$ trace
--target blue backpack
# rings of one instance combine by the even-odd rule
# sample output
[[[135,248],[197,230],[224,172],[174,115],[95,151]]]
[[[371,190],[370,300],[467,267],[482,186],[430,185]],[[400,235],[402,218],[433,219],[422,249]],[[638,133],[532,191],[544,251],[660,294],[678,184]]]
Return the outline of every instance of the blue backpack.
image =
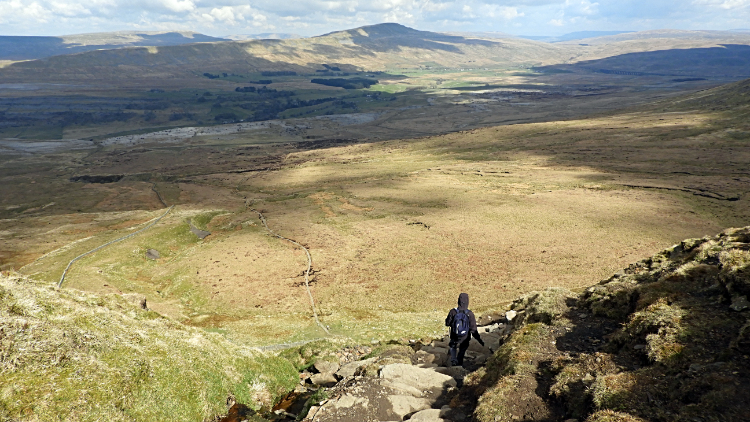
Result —
[[[470,320],[467,312],[460,310],[456,308],[457,313],[454,317],[453,323],[451,327],[455,335],[460,337],[464,336],[468,334],[470,329]]]

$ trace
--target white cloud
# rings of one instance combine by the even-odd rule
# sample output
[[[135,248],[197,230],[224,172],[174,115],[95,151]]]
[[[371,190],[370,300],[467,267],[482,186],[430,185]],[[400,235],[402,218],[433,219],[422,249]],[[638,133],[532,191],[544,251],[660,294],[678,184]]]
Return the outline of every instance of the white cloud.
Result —
[[[500,17],[507,20],[510,20],[526,16],[525,13],[520,13],[516,7],[509,7],[504,6],[500,7],[496,7],[492,9],[488,14],[488,16],[493,17]]]
[[[159,0],[158,3],[163,7],[173,12],[189,12],[195,10],[196,6],[192,0]]]
[[[229,6],[224,6],[226,7],[216,8],[212,9],[210,13],[211,16],[218,20],[228,24],[235,24],[235,15],[233,11],[233,8]]]
[[[383,22],[397,22],[425,30],[454,31],[510,31],[532,35],[555,35],[571,31],[589,30],[681,28],[688,29],[726,29],[746,26],[750,19],[750,0],[688,0],[681,2],[669,0],[359,0],[63,0],[0,0],[0,30],[6,34],[45,35],[102,31],[164,29],[191,29],[211,35],[226,35],[228,31],[240,33],[266,29],[278,32],[296,32],[311,35]]]
[[[750,8],[750,0],[694,0],[693,3],[697,5],[700,5],[717,7],[728,10],[733,9]]]
[[[49,10],[39,3],[35,1],[29,4],[24,4],[19,0],[12,0],[8,1],[0,1],[0,23],[5,24],[21,21],[29,21],[41,23],[47,23],[53,16],[50,10]]]

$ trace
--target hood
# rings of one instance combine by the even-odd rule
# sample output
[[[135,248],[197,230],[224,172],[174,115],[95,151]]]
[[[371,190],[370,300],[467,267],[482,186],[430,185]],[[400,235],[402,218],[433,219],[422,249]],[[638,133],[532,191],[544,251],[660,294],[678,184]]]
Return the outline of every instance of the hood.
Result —
[[[468,310],[469,302],[469,297],[467,293],[462,293],[459,295],[458,302],[458,306],[459,310]]]

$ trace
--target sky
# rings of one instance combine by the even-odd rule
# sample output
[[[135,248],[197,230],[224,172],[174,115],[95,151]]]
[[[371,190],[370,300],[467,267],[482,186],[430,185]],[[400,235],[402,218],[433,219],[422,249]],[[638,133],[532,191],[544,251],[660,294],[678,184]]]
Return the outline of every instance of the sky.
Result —
[[[750,0],[422,0],[0,0],[0,35],[60,35],[96,32],[186,30],[216,36],[237,34],[290,33],[309,36],[385,22],[395,22],[417,29],[441,32],[476,31],[501,32],[518,35],[555,36],[578,31],[635,31],[657,29],[696,29],[721,30],[750,28]]]

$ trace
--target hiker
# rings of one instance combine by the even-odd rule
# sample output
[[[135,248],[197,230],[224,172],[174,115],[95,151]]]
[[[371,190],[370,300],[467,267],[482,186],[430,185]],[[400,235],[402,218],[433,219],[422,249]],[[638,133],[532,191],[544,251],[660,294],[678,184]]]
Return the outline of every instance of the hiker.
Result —
[[[445,321],[445,325],[451,327],[450,332],[450,340],[449,344],[450,348],[451,366],[462,366],[465,353],[468,348],[472,336],[484,347],[484,343],[479,334],[477,329],[476,320],[473,312],[468,309],[469,301],[469,296],[465,293],[460,293],[458,300],[458,307],[451,310],[448,315]]]

